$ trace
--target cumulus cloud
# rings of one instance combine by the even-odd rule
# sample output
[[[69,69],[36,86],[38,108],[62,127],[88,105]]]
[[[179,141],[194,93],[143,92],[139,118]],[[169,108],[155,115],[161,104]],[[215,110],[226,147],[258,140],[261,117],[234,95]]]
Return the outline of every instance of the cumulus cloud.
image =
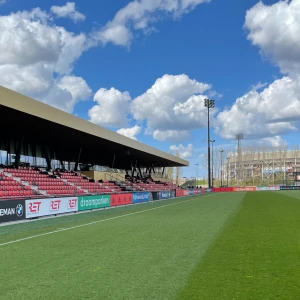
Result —
[[[248,38],[252,43],[260,49],[262,55],[269,57],[280,69],[282,73],[286,73],[289,75],[276,80],[268,86],[264,84],[259,83],[251,88],[252,90],[236,100],[232,107],[220,113],[217,118],[219,124],[217,131],[224,138],[232,139],[236,134],[240,132],[244,133],[245,137],[251,139],[262,138],[260,143],[266,143],[274,145],[285,142],[280,139],[280,135],[299,130],[300,102],[300,32],[300,21],[299,17],[300,9],[300,0],[294,0],[290,1],[280,1],[271,5],[266,5],[260,2],[247,11],[244,26],[248,32]],[[266,86],[267,86],[261,93],[257,91]]]
[[[130,105],[131,98],[129,92],[121,92],[114,88],[108,90],[101,87],[97,92],[94,97],[94,101],[98,103],[90,109],[88,113],[90,118],[90,121],[99,125],[105,126],[118,127],[123,127],[127,125],[128,121],[127,117],[129,113]]]
[[[169,140],[173,142],[177,142],[188,139],[190,136],[190,132],[186,130],[155,130],[152,134],[154,139],[158,140],[159,141],[165,141]]]
[[[103,44],[111,43],[122,46],[128,46],[131,44],[133,37],[135,31],[140,30],[147,32],[151,31],[153,28],[152,24],[158,22],[163,17],[173,16],[173,18],[177,18],[194,9],[201,3],[210,2],[210,0],[151,0],[153,1],[145,0],[134,0],[129,3],[123,8],[118,11],[112,20],[109,21],[105,26],[95,33],[95,38]]]
[[[193,146],[192,144],[188,144],[186,147],[181,144],[179,145],[171,145],[169,150],[176,154],[177,152],[179,156],[180,157],[184,159],[187,159],[192,157],[193,155]]]
[[[59,18],[69,18],[75,22],[75,23],[79,21],[84,21],[86,17],[85,16],[85,15],[76,10],[74,2],[68,2],[63,6],[52,6],[51,8],[51,12]]]
[[[300,87],[300,79],[294,80],[288,77],[277,80],[260,93],[256,91],[252,91],[237,99],[233,106],[229,109],[219,113],[217,119],[219,124],[217,131],[223,138],[234,139],[235,135],[241,132],[249,139],[270,137],[298,130],[298,123],[300,112],[300,99],[299,95]]]
[[[299,16],[300,12],[300,0],[294,0],[290,1],[280,1],[272,5],[266,5],[260,2],[246,12],[245,27],[248,32],[248,38],[252,43],[254,45],[260,48],[262,54],[271,58],[276,65],[278,65],[283,73],[299,73],[300,63],[300,20]]]
[[[141,127],[137,125],[133,126],[135,127],[129,128],[122,128],[118,130],[117,129],[117,134],[118,133],[132,139],[137,140],[136,136],[141,133]]]
[[[195,129],[206,126],[207,120],[207,111],[204,106],[205,95],[200,95],[212,87],[208,84],[203,83],[190,79],[186,74],[180,75],[166,75],[156,80],[153,86],[144,93],[133,100],[131,106],[131,111],[135,119],[139,121],[146,121],[148,127],[148,131],[152,133],[154,138],[160,140],[170,140],[177,141],[185,139],[189,137],[189,131]],[[216,111],[213,109],[212,114]]]
[[[71,75],[74,63],[81,55],[85,51],[89,48],[87,37],[83,34],[77,35],[51,23],[51,17],[45,12],[37,8],[30,11],[24,11],[11,14],[7,16],[0,16],[0,84],[6,87],[71,113],[74,109],[74,105],[79,101],[88,98],[91,91],[84,79]]]

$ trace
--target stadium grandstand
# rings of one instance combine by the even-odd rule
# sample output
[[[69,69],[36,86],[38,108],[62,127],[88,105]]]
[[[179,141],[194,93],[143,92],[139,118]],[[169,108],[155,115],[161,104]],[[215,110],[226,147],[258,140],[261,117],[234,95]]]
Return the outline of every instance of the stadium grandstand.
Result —
[[[0,177],[0,199],[40,198],[70,196],[111,194],[123,192],[144,191],[161,191],[175,189],[176,185],[162,178],[166,167],[181,167],[188,166],[188,162],[179,158],[156,149],[84,120],[0,86],[0,121],[1,127],[0,146],[1,154]],[[95,171],[102,168],[122,170],[122,172]],[[38,163],[45,160],[45,165]]]

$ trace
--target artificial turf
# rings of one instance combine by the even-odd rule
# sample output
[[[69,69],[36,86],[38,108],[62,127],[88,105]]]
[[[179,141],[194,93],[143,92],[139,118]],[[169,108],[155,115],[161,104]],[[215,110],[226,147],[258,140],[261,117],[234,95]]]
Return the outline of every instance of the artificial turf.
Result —
[[[51,219],[4,227],[0,227],[0,245],[6,242],[45,233],[62,228],[72,227],[110,218],[114,219],[26,240],[17,243],[0,246],[1,268],[0,276],[1,290],[0,299],[164,299],[297,299],[300,292],[299,288],[300,240],[300,193],[294,191],[286,193],[276,192],[260,192],[217,194],[170,200]]]

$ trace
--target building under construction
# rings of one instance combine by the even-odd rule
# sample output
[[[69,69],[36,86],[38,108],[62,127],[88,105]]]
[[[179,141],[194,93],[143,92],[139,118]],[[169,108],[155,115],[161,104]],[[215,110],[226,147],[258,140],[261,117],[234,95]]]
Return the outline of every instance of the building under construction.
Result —
[[[225,182],[229,185],[236,185],[240,186],[245,185],[300,185],[300,151],[297,147],[290,151],[286,146],[281,148],[267,149],[247,149],[247,150],[239,148],[237,152],[229,152],[227,158],[222,164],[222,178],[225,186]]]

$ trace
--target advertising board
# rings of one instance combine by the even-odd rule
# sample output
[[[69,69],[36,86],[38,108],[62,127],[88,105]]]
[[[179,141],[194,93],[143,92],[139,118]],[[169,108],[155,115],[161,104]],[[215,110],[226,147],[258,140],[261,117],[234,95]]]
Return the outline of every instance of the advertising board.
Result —
[[[149,193],[147,192],[145,193],[133,193],[132,196],[132,202],[133,204],[147,202],[149,201]]]
[[[184,196],[184,190],[178,189],[176,189],[176,197],[180,197]]]
[[[56,198],[36,199],[26,200],[25,203],[25,214],[26,218],[31,218],[58,214],[78,211],[78,198],[76,197],[69,197],[65,198]]]
[[[257,186],[256,191],[276,191],[280,190],[280,187],[278,186],[273,186],[269,187],[263,186],[262,187],[258,187]]]
[[[244,191],[256,191],[256,187],[235,187],[237,188],[233,188],[233,191],[239,192]]]
[[[159,192],[152,192],[152,197],[153,201],[159,200]]]
[[[8,201],[2,200],[4,201],[0,201],[0,223],[15,221],[25,219],[25,200],[6,200]]]
[[[110,206],[116,206],[132,204],[132,194],[130,193],[126,194],[116,194],[110,195]]]
[[[159,198],[162,199],[167,199],[172,198],[172,194],[171,191],[163,191],[159,192]]]
[[[215,192],[233,192],[234,190],[234,188],[213,188],[212,191]]]
[[[97,209],[107,207],[111,206],[110,205],[110,196],[108,195],[99,195],[97,196],[86,196],[78,197],[78,209],[79,211]]]
[[[280,186],[280,190],[300,190],[300,186]]]
[[[194,190],[189,190],[189,195],[194,195]]]

